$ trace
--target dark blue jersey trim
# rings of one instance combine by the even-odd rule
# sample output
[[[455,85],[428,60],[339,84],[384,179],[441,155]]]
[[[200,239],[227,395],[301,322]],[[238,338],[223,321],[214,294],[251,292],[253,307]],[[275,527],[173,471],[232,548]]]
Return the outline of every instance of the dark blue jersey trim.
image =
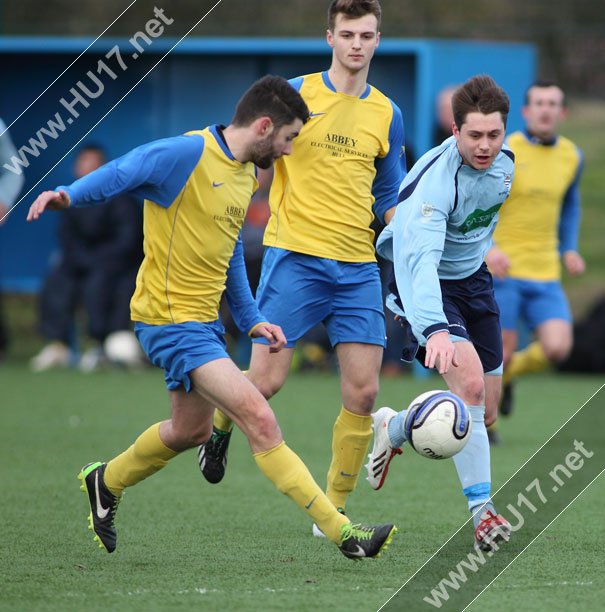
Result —
[[[461,163],[457,170],[455,174],[454,180],[455,188],[455,195],[453,209],[452,208],[452,213],[455,211],[458,203],[458,174],[463,164]]]
[[[510,158],[513,162],[513,164],[515,160],[515,156],[514,153],[510,150],[504,149],[503,147],[502,151],[506,156]]]
[[[230,160],[235,161],[234,157],[230,150],[222,133],[224,126],[216,124],[209,126],[209,130],[212,134],[221,148],[225,154]]]
[[[428,162],[426,166],[420,171],[416,178],[401,191],[396,202],[399,203],[410,197],[413,192],[417,186],[420,180],[424,174],[439,158],[444,152],[444,150]]]
[[[423,336],[428,339],[430,335],[439,331],[449,331],[449,326],[447,322],[445,323],[440,323],[434,324],[426,328],[423,332]]]
[[[338,93],[337,90],[330,80],[327,71],[321,72],[322,79],[325,85],[333,92]],[[366,84],[366,88],[363,93],[359,97],[360,99],[364,99],[368,97],[371,91],[371,86],[368,84]]]

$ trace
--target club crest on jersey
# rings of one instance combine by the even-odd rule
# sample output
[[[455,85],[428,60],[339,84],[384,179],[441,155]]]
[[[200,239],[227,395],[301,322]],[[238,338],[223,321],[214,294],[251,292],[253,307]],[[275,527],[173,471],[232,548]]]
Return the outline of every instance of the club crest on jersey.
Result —
[[[422,204],[421,211],[421,215],[426,218],[431,217],[434,211],[434,205],[430,203],[425,202]]]
[[[498,195],[507,197],[510,193],[512,181],[511,176],[507,174],[504,178],[504,191],[500,191]]]

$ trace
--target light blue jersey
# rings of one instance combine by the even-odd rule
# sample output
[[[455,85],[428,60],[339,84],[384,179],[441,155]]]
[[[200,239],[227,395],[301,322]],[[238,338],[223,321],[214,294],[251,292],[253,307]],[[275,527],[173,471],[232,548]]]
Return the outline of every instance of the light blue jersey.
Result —
[[[509,194],[513,177],[514,154],[505,146],[488,170],[477,170],[463,163],[453,136],[421,157],[403,181],[400,189],[396,214],[378,238],[377,251],[381,256],[394,262],[395,278],[407,318],[415,335],[421,342],[436,332],[448,329],[448,322],[443,309],[439,280],[459,280],[469,277],[479,269],[490,246],[499,210]]]

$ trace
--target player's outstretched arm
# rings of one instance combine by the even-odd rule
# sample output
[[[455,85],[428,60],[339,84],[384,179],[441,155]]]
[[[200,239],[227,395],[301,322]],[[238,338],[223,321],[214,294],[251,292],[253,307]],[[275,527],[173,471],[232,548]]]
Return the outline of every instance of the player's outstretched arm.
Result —
[[[62,190],[57,192],[53,191],[45,191],[39,195],[30,207],[27,217],[27,222],[36,220],[41,216],[45,210],[63,210],[68,208],[70,204],[70,199],[68,195],[65,191]]]
[[[263,322],[256,325],[250,333],[250,337],[263,337],[269,342],[270,352],[274,353],[279,351],[285,347],[287,340],[280,326],[266,322]]]

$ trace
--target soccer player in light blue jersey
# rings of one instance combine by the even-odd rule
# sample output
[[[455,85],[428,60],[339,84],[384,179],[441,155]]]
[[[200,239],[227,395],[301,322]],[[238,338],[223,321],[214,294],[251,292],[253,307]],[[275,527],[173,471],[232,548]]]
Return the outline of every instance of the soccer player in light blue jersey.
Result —
[[[508,196],[513,176],[514,155],[503,143],[509,104],[507,94],[488,76],[476,76],[457,89],[452,100],[454,117],[453,136],[424,155],[414,166],[402,184],[395,216],[379,237],[377,249],[382,256],[393,261],[395,276],[386,304],[401,318],[410,342],[404,347],[403,360],[420,358],[425,367],[437,369],[451,390],[463,399],[469,408],[473,422],[471,438],[463,450],[453,458],[474,521],[476,547],[492,551],[494,543],[510,534],[510,524],[496,512],[491,501],[490,452],[486,428],[496,419],[502,372],[502,347],[498,308],[494,299],[492,278],[484,262],[497,220],[498,211]],[[407,411],[397,412],[389,408],[382,408],[374,414],[374,444],[367,466],[370,485],[376,490],[382,486],[391,460],[405,441],[403,424]]]

